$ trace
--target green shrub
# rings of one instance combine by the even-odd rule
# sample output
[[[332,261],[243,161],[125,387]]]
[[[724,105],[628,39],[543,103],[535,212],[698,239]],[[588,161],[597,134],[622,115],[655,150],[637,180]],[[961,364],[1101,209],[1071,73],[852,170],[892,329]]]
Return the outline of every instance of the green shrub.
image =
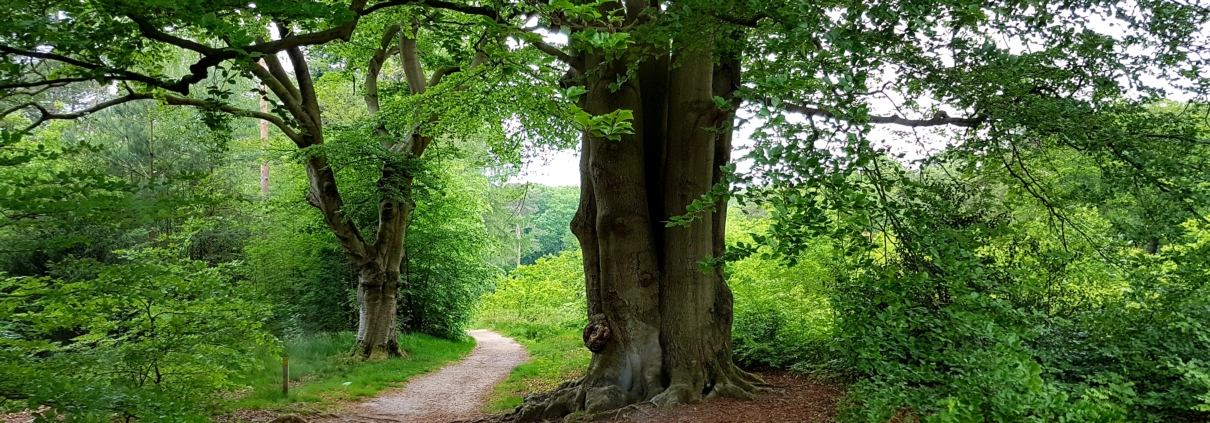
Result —
[[[0,393],[23,400],[12,406],[32,408],[48,407],[43,417],[66,415],[70,421],[108,422],[115,418],[134,417],[143,422],[207,421],[206,406],[214,404],[215,393],[235,386],[232,378],[255,367],[252,351],[273,342],[262,326],[270,314],[251,285],[234,281],[228,275],[227,266],[210,267],[204,262],[188,260],[163,250],[126,251],[117,264],[103,265],[91,260],[66,261],[54,267],[53,276],[0,278],[0,321],[9,322],[0,341]]]
[[[781,368],[817,368],[831,359],[832,313],[826,289],[832,278],[828,264],[829,244],[825,242],[814,242],[793,266],[762,254],[752,255],[726,264],[728,283],[734,295],[733,356],[737,364],[747,369]],[[747,234],[767,230],[769,220],[745,216],[739,208],[732,208],[728,217],[728,242],[733,243],[738,241],[751,242]]]
[[[486,204],[477,197],[476,190],[485,188],[473,186],[481,179],[455,177],[453,166],[445,165],[442,190],[424,190],[417,194],[417,208],[412,216],[407,239],[405,260],[402,270],[398,309],[401,329],[406,332],[417,332],[450,339],[457,339],[464,336],[464,327],[471,321],[476,301],[500,273],[485,261],[491,242],[480,215]]]
[[[298,202],[294,196],[282,195],[267,206],[264,226],[244,250],[249,264],[245,268],[246,277],[263,290],[272,306],[274,332],[282,335],[295,336],[312,333],[345,331],[354,329],[357,322],[357,312],[355,298],[356,275],[351,270],[336,240],[313,207]]]
[[[844,411],[846,420],[882,423],[905,413],[929,422],[982,422],[1121,421],[1123,409],[1100,397],[1070,392],[1046,376],[1032,343],[1040,338],[1053,306],[1072,299],[1063,296],[1064,274],[1046,272],[1045,264],[1059,258],[1074,259],[1067,249],[1032,236],[1007,213],[985,203],[976,187],[942,181],[906,180],[891,200],[896,206],[886,233],[852,239],[830,295],[836,311],[836,340],[846,370],[861,376],[850,388],[851,406]]]
[[[1128,282],[1119,295],[1103,300],[1100,306],[1081,309],[1063,319],[1056,319],[1037,343],[1038,354],[1045,365],[1047,374],[1071,391],[1101,397],[1124,408],[1131,422],[1203,422],[1210,418],[1210,279],[1205,272],[1210,256],[1210,232],[1190,223],[1185,242],[1165,248],[1160,255],[1136,253],[1128,257],[1125,278]]]
[[[571,250],[556,255],[540,258],[532,265],[523,265],[508,275],[498,279],[493,293],[484,295],[479,304],[477,324],[492,327],[507,327],[531,339],[558,334],[568,329],[580,329],[587,323],[587,316],[581,251]]]
[[[260,366],[239,376],[235,381],[243,387],[227,395],[233,398],[228,404],[231,409],[265,408],[295,411],[312,411],[331,404],[374,396],[384,389],[401,384],[412,376],[423,374],[460,359],[472,350],[476,342],[468,337],[458,340],[442,339],[423,334],[401,334],[398,339],[400,346],[410,354],[406,359],[394,360],[364,361],[352,358],[349,353],[357,335],[353,331],[292,336],[283,340],[281,349],[265,348],[257,350],[256,359]],[[289,357],[291,388],[288,397],[281,394],[281,356]]]

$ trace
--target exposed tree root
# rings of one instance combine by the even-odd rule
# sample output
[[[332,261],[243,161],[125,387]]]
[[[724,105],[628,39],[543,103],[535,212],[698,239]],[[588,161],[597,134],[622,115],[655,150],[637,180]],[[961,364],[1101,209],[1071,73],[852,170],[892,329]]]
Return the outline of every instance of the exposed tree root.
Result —
[[[531,423],[556,421],[573,422],[586,422],[603,420],[623,416],[652,407],[667,407],[696,403],[704,399],[723,398],[750,399],[757,393],[767,390],[767,385],[758,377],[730,365],[717,366],[711,373],[717,376],[714,383],[704,389],[694,389],[689,383],[674,383],[667,387],[659,387],[650,398],[635,398],[632,393],[610,385],[590,387],[584,379],[565,383],[553,391],[526,396],[522,405],[509,414],[480,421],[485,422]]]
[[[354,359],[363,360],[384,360],[390,358],[400,358],[408,356],[407,352],[400,347],[397,340],[391,339],[385,343],[375,345],[362,341],[358,341],[355,345],[351,354]]]

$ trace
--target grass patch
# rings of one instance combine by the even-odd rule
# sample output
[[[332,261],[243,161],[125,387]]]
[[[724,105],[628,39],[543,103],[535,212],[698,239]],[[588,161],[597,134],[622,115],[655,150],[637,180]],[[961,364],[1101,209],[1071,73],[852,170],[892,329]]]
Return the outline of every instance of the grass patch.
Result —
[[[295,410],[318,409],[331,404],[374,396],[383,389],[400,384],[413,376],[437,369],[447,363],[458,360],[471,351],[476,343],[470,337],[455,341],[419,334],[406,334],[399,337],[400,346],[410,354],[407,358],[364,362],[351,359],[349,353],[355,340],[355,334],[349,332],[321,334],[286,340],[284,354],[290,358],[290,375],[291,385],[288,397],[281,394],[281,356],[265,350],[256,358],[262,362],[261,370],[246,375],[240,383],[250,387],[237,393],[228,403],[230,409],[254,409]]]
[[[592,354],[583,345],[580,330],[568,328],[564,325],[553,325],[529,322],[505,321],[496,320],[485,325],[502,334],[513,338],[526,347],[530,355],[530,360],[514,369],[506,380],[497,386],[485,406],[484,412],[498,414],[510,412],[521,403],[525,395],[552,390],[562,383],[579,378],[588,366]]]

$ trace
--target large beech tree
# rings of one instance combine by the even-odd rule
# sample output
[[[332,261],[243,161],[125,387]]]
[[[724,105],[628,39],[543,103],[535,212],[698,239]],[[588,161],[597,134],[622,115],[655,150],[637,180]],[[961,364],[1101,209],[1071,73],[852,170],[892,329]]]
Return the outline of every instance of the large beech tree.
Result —
[[[1198,31],[1210,16],[1208,8],[1172,2],[1122,2],[1044,3],[948,1],[852,2],[599,0],[555,1],[529,9],[540,27],[569,34],[567,45],[552,46],[530,38],[535,47],[564,62],[569,69],[563,81],[584,134],[581,147],[581,205],[571,225],[583,249],[589,320],[583,339],[595,355],[584,377],[521,407],[513,417],[522,421],[549,419],[579,411],[593,413],[642,402],[666,405],[695,402],[708,397],[748,397],[759,388],[760,380],[736,368],[731,357],[732,298],[719,264],[730,255],[723,241],[727,196],[737,187],[774,205],[774,236],[757,238],[769,249],[792,257],[805,235],[825,233],[830,213],[869,206],[869,201],[845,181],[874,169],[887,150],[877,139],[900,138],[903,145],[942,135],[965,144],[962,154],[1000,160],[1004,152],[1053,140],[1093,155],[1111,155],[1132,164],[1141,178],[1165,185],[1146,170],[1157,164],[1135,152],[1158,139],[1194,143],[1187,126],[1168,126],[1164,118],[1149,118],[1143,105],[1164,93],[1155,87],[1166,83],[1202,95],[1206,37]],[[746,109],[763,121],[751,139],[752,172],[733,174],[731,163],[736,109]],[[1172,197],[1188,201],[1191,194],[1166,187]],[[1047,201],[1027,175],[1021,182]],[[1132,131],[1121,131],[1115,123],[1130,119]],[[754,251],[748,245],[733,253]]]
[[[661,406],[696,402],[705,397],[747,398],[759,389],[760,380],[736,367],[731,358],[732,298],[722,270],[702,263],[727,255],[724,238],[735,110],[743,104],[744,57],[754,31],[763,17],[748,5],[701,2],[627,2],[597,2],[592,8],[563,4],[538,12],[552,28],[572,28],[567,51],[540,44],[541,49],[564,61],[570,67],[564,82],[571,94],[579,94],[575,109],[585,130],[581,148],[581,204],[571,226],[583,249],[589,319],[584,335],[585,346],[595,353],[585,377],[520,408],[515,417],[522,421],[549,419],[577,411],[598,412],[647,401]],[[925,120],[886,117],[887,122],[923,126],[952,124],[972,127],[978,120],[941,117]],[[809,115],[835,116],[826,110],[799,105],[799,111]]]

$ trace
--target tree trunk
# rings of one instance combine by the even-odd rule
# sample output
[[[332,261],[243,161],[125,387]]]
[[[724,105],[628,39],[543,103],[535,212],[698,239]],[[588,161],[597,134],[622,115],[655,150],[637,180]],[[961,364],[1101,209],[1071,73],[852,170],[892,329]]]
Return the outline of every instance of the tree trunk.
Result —
[[[397,341],[397,301],[399,278],[399,272],[383,269],[377,265],[371,264],[358,270],[357,298],[359,310],[359,324],[354,356],[369,359],[382,359],[403,356],[404,354]]]
[[[1158,237],[1152,237],[1148,242],[1145,248],[1145,252],[1152,255],[1157,254],[1159,250],[1160,242]]]
[[[712,97],[731,99],[739,80],[739,62],[726,53],[718,61],[709,47],[675,53],[670,60],[648,60],[639,64],[638,78],[629,78],[616,92],[607,88],[630,68],[624,61],[604,62],[601,58],[586,54],[584,69],[603,69],[586,77],[587,92],[580,106],[595,116],[626,108],[635,112],[634,133],[615,140],[584,135],[581,150],[581,201],[571,226],[583,249],[589,318],[584,334],[585,346],[595,353],[584,378],[523,405],[514,416],[517,421],[534,421],[557,418],[576,411],[595,413],[649,400],[661,406],[696,402],[709,397],[749,398],[761,381],[734,366],[731,354],[732,296],[720,269],[701,269],[700,261],[723,254],[726,200],[718,200],[715,211],[704,211],[691,226],[664,227],[671,216],[686,213],[686,208],[723,179],[719,168],[730,160],[730,111],[719,110]]]

